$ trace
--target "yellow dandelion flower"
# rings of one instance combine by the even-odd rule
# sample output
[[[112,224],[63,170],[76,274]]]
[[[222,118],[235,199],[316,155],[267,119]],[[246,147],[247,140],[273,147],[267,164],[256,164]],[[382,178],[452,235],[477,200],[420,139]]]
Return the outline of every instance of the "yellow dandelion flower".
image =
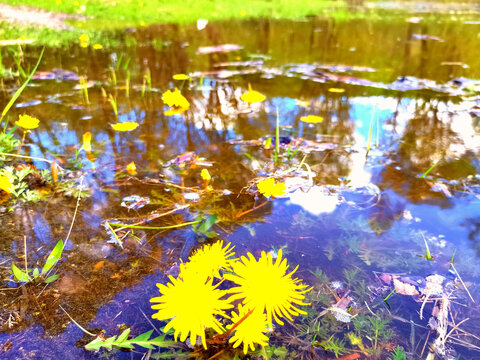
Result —
[[[171,89],[162,94],[162,99],[164,103],[171,107],[179,107],[185,109],[189,109],[190,105],[188,101],[181,93],[176,87],[175,89],[172,93]]]
[[[93,49],[98,50],[102,49],[103,47],[101,44],[97,43],[93,45]]]
[[[24,129],[28,130],[37,128],[39,125],[39,121],[38,119],[25,114],[21,115],[19,115],[19,120],[15,122],[15,124]]]
[[[280,196],[284,195],[286,191],[286,187],[284,183],[280,182],[275,183],[275,179],[273,178],[268,178],[261,181],[257,184],[257,187],[260,193],[261,193],[266,197],[276,196]]]
[[[282,251],[280,248],[276,261],[273,262],[271,255],[263,252],[258,262],[251,253],[248,253],[248,258],[242,256],[240,261],[235,262],[232,266],[234,274],[225,274],[223,279],[230,280],[239,285],[227,291],[234,294],[229,300],[243,299],[243,303],[249,310],[252,309],[266,311],[268,325],[272,327],[272,317],[280,325],[284,324],[279,317],[285,317],[292,321],[292,315],[295,316],[306,313],[294,305],[309,305],[301,301],[305,298],[305,292],[312,290],[305,285],[299,284],[300,280],[292,277],[298,266],[291,272],[287,274],[288,265],[285,258],[282,261]]]
[[[136,170],[136,166],[134,162],[133,161],[127,165],[126,168],[127,172],[131,175],[135,175],[137,173]]]
[[[7,176],[0,175],[0,189],[10,194],[12,193],[12,188],[13,188],[12,184]]]
[[[112,128],[117,131],[130,131],[136,129],[139,125],[138,123],[134,122],[120,122],[122,123],[111,124]]]
[[[248,89],[249,87],[249,90],[241,96],[241,100],[246,101],[244,102],[252,103],[261,102],[265,100],[266,98],[264,95],[257,91],[251,89],[251,85],[249,83]]]
[[[221,324],[215,317],[218,316],[228,317],[224,310],[231,308],[229,301],[221,298],[225,296],[226,292],[218,289],[212,284],[213,278],[206,281],[204,276],[187,276],[184,278],[174,278],[170,276],[170,281],[167,285],[156,284],[162,296],[150,299],[150,302],[155,302],[160,304],[152,305],[152,309],[159,311],[151,317],[160,320],[170,320],[164,328],[165,333],[174,328],[174,332],[175,342],[180,335],[180,341],[184,342],[190,333],[190,343],[195,344],[198,336],[200,336],[203,346],[206,350],[205,328],[211,328],[218,333],[225,332]]]
[[[92,135],[90,131],[83,133],[83,149],[87,152],[92,151],[91,143],[91,139]]]
[[[180,277],[188,276],[191,273],[206,277],[215,277],[220,278],[221,276],[219,272],[221,270],[231,270],[232,264],[236,261],[235,257],[235,252],[232,251],[234,247],[229,243],[224,246],[223,239],[210,245],[206,245],[194,252],[187,263],[181,265]]]
[[[184,74],[176,74],[171,77],[175,80],[188,80],[190,77],[188,75]]]
[[[201,178],[205,181],[209,181],[211,180],[211,176],[208,170],[206,169],[202,169],[200,174]]]
[[[264,334],[268,329],[265,312],[259,310],[253,311],[245,318],[243,317],[250,313],[248,309],[240,304],[239,303],[238,314],[232,311],[231,320],[234,324],[226,325],[227,329],[230,329],[238,323],[244,318],[240,324],[235,328],[235,332],[228,342],[234,343],[233,348],[237,347],[243,342],[243,352],[246,354],[250,348],[253,352],[255,349],[255,343],[264,346],[268,346],[268,337]]]
[[[324,120],[323,117],[315,115],[309,115],[307,116],[306,117],[304,116],[299,119],[303,122],[310,123],[319,123],[323,121]]]

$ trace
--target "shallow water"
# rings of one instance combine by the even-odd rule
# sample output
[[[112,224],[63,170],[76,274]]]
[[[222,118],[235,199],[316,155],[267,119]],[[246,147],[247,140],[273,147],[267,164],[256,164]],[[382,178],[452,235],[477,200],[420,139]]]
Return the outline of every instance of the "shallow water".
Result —
[[[85,351],[82,346],[93,339],[71,322],[62,308],[78,323],[96,333],[103,328],[109,336],[117,334],[123,323],[136,335],[152,329],[149,298],[157,296],[156,282],[164,282],[199,243],[211,241],[187,227],[171,230],[139,230],[124,234],[122,249],[104,226],[105,220],[166,226],[216,214],[219,222],[213,227],[220,238],[232,243],[237,254],[268,252],[282,248],[292,267],[301,264],[296,275],[321,293],[327,284],[340,297],[350,294],[352,307],[362,314],[389,313],[389,326],[396,335],[375,345],[380,349],[377,358],[387,359],[398,343],[413,358],[426,358],[429,349],[422,346],[437,336],[427,328],[434,306],[426,302],[420,319],[421,299],[397,291],[385,304],[382,300],[392,289],[381,274],[398,275],[403,283],[413,282],[420,290],[430,274],[438,274],[455,283],[453,313],[455,323],[470,318],[460,328],[471,335],[457,335],[446,345],[462,359],[478,359],[478,308],[458,281],[459,273],[473,299],[479,299],[480,213],[480,131],[479,112],[480,61],[475,50],[479,44],[478,7],[445,11],[429,4],[410,12],[378,3],[377,8],[352,8],[367,15],[353,19],[311,18],[299,21],[257,20],[210,23],[203,31],[192,26],[160,25],[113,34],[119,46],[100,50],[90,48],[47,49],[38,74],[22,95],[11,115],[26,113],[41,119],[41,125],[27,137],[24,154],[58,161],[73,185],[80,183],[89,195],[82,198],[58,273],[61,278],[48,287],[15,288],[9,278],[10,263],[23,264],[24,235],[30,266],[39,266],[58,240],[66,237],[76,209],[76,192],[56,194],[36,203],[17,204],[11,212],[4,202],[1,220],[0,271],[5,280],[0,296],[3,306],[1,344],[4,358],[58,359],[70,353],[72,358],[96,359],[103,355]],[[300,144],[300,149],[290,161],[283,159],[277,169],[286,170],[303,160],[310,167],[284,175],[291,191],[284,199],[264,199],[249,188],[257,178],[273,175],[273,150],[264,150],[264,139],[274,136],[278,113],[283,153]],[[308,317],[271,336],[270,342],[296,352],[293,358],[305,357],[313,336],[303,330],[313,319]],[[178,86],[190,102],[190,109],[180,115],[166,116],[161,94]],[[331,315],[322,322],[317,341],[343,339],[349,329]],[[141,125],[131,132],[115,132],[109,125],[118,122],[107,97],[111,94],[118,105],[118,121],[135,121]],[[249,105],[239,99],[249,86],[267,96],[263,103]],[[203,54],[200,47],[237,43],[241,50]],[[93,154],[75,153],[82,145],[82,134],[91,131]],[[132,353],[115,352],[104,356],[114,359],[143,358],[143,347]],[[147,198],[149,203],[128,208],[121,203],[132,194]],[[330,302],[311,296],[313,316],[330,306]],[[213,192],[206,191],[199,174],[203,167],[211,172]],[[78,75],[93,82],[88,91],[88,105],[78,86]],[[304,123],[301,116],[319,115],[325,119],[317,124]],[[34,63],[40,49],[26,48],[27,60]],[[307,358],[326,358],[326,352],[319,346]],[[138,174],[129,176],[124,167],[134,160]],[[15,89],[6,81],[7,93],[2,94],[5,104]],[[178,73],[190,74],[190,81],[171,80]],[[185,162],[174,159],[185,152],[195,152]],[[435,260],[425,260],[425,240]],[[46,169],[48,164],[34,160],[37,169]],[[151,90],[143,80],[151,73]],[[68,77],[54,68],[71,71]],[[318,269],[330,279],[323,282]],[[456,272],[449,266],[453,255]],[[421,175],[437,162],[427,176]],[[346,348],[359,350],[346,341]],[[287,336],[297,335],[297,343]]]

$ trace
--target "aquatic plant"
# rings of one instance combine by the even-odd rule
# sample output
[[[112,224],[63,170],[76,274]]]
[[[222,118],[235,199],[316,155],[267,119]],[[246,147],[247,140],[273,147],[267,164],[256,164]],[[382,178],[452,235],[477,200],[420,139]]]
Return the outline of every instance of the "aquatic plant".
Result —
[[[389,360],[406,360],[406,355],[403,349],[403,348],[398,345],[397,344],[397,348],[392,351],[391,354],[392,356],[387,359]]]
[[[52,267],[57,264],[62,255],[64,245],[62,240],[59,240],[48,256],[43,267],[41,271],[37,268],[32,269],[28,269],[27,264],[27,259],[26,244],[25,245],[25,271],[22,270],[12,263],[11,268],[15,279],[19,282],[27,283],[32,281],[42,279],[45,283],[49,283],[55,281],[59,276],[58,274],[47,276]],[[26,243],[26,239],[24,237],[24,242]]]

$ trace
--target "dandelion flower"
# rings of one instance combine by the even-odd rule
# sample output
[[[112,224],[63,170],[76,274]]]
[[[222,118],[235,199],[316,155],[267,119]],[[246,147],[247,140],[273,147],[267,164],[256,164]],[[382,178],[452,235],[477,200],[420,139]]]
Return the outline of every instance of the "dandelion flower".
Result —
[[[12,189],[13,187],[11,182],[7,176],[0,175],[0,189],[8,193],[8,194],[12,193]]]
[[[272,317],[280,325],[284,324],[279,317],[285,317],[292,321],[292,315],[295,316],[306,313],[294,305],[309,305],[302,301],[305,297],[305,292],[312,290],[305,285],[299,284],[300,280],[292,277],[298,266],[291,272],[287,273],[288,266],[285,258],[282,261],[282,251],[280,248],[276,261],[273,262],[271,255],[263,252],[258,262],[251,253],[248,253],[248,258],[242,256],[240,261],[235,262],[232,266],[234,274],[225,274],[224,279],[229,280],[239,285],[227,291],[234,294],[229,300],[243,299],[244,306],[251,309],[266,311],[268,325],[272,327]]]
[[[39,125],[39,121],[38,119],[25,114],[21,115],[19,115],[19,120],[15,122],[15,124],[24,129],[29,130],[37,128]]]
[[[251,85],[249,83],[249,90],[241,96],[241,100],[246,101],[244,102],[252,103],[261,102],[265,100],[266,99],[265,95],[264,95],[257,91],[251,89]]]
[[[324,120],[323,117],[315,115],[307,115],[309,116],[304,116],[300,118],[301,121],[307,123],[319,123],[323,121]]]
[[[235,247],[228,243],[223,247],[223,239],[210,245],[205,245],[196,251],[193,255],[189,257],[189,261],[186,263],[181,265],[181,269],[180,276],[183,277],[187,273],[193,273],[206,277],[214,277],[221,278],[219,270],[231,270],[233,263],[237,260],[234,258],[235,254],[232,250]]]
[[[268,337],[264,334],[268,329],[266,321],[266,316],[264,312],[257,310],[251,312],[235,329],[235,333],[229,340],[229,342],[234,343],[233,348],[237,347],[243,342],[243,352],[246,354],[250,348],[253,352],[255,349],[254,343],[264,346],[268,345]],[[249,313],[248,309],[239,304],[238,313],[232,312],[232,319],[233,324],[226,326],[230,329],[238,323],[243,317]]]
[[[117,131],[130,131],[136,129],[139,125],[138,123],[134,122],[120,122],[122,123],[111,124],[112,128]]]
[[[93,49],[98,50],[102,49],[103,47],[101,44],[97,43],[93,45]]]
[[[162,98],[163,102],[169,106],[172,107],[187,109],[191,106],[190,105],[188,101],[181,93],[176,87],[173,93],[170,89],[164,93],[163,92]]]
[[[257,184],[257,187],[260,193],[262,193],[265,197],[278,196],[276,197],[281,196],[285,194],[286,188],[285,184],[281,182],[279,182],[275,183],[275,179],[273,178],[268,178],[261,181]]]
[[[219,315],[224,317],[228,317],[224,310],[231,308],[229,301],[221,298],[225,296],[226,292],[218,289],[212,284],[213,278],[206,281],[204,277],[196,276],[186,276],[183,278],[174,278],[170,276],[170,281],[167,285],[156,284],[162,296],[150,299],[150,302],[155,302],[160,304],[152,305],[152,309],[159,310],[151,317],[160,320],[170,320],[164,328],[165,333],[174,328],[174,334],[175,342],[180,335],[180,341],[184,342],[190,333],[190,343],[195,344],[198,336],[200,336],[203,346],[206,350],[205,328],[211,328],[218,333],[225,332],[222,326],[215,316]]]

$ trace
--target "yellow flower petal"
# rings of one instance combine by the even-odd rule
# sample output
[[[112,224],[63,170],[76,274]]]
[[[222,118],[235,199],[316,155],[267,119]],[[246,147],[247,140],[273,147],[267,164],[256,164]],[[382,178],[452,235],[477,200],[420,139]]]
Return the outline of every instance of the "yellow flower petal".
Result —
[[[83,133],[83,148],[86,152],[91,151],[92,151],[91,142],[91,138],[92,136],[90,131]]]
[[[136,170],[136,166],[134,162],[133,161],[127,165],[126,168],[127,172],[131,175],[135,175],[137,173]]]
[[[257,91],[251,89],[250,83],[249,85],[249,90],[241,96],[241,100],[242,100],[249,103],[254,103],[263,101],[267,98],[264,95]]]
[[[111,124],[112,128],[117,131],[130,131],[136,129],[139,125],[138,123],[134,122],[123,122],[121,123]]]
[[[261,193],[266,197],[270,197],[281,196],[285,194],[286,188],[285,184],[281,182],[279,182],[275,183],[275,179],[273,178],[268,178],[261,181],[257,184],[257,187],[260,193]]]
[[[176,80],[188,80],[190,77],[188,75],[184,74],[175,74],[174,76],[173,74],[173,79]]]
[[[12,193],[12,184],[7,176],[0,175],[0,189],[10,194]]]
[[[24,129],[28,130],[37,128],[39,125],[39,121],[38,119],[25,114],[21,115],[19,115],[19,120],[15,122],[15,124]]]
[[[163,92],[162,98],[163,102],[169,106],[174,107],[178,107],[186,109],[189,109],[190,105],[188,101],[181,93],[176,87],[173,93],[170,89],[164,93]]]
[[[323,117],[315,115],[309,115],[305,117],[301,117],[300,120],[307,123],[319,123],[323,121],[324,120]]]
[[[211,176],[207,169],[202,169],[200,174],[201,178],[205,181],[207,181],[211,180]]]
[[[103,48],[104,47],[100,44],[97,43],[93,45],[93,49],[98,50]]]

